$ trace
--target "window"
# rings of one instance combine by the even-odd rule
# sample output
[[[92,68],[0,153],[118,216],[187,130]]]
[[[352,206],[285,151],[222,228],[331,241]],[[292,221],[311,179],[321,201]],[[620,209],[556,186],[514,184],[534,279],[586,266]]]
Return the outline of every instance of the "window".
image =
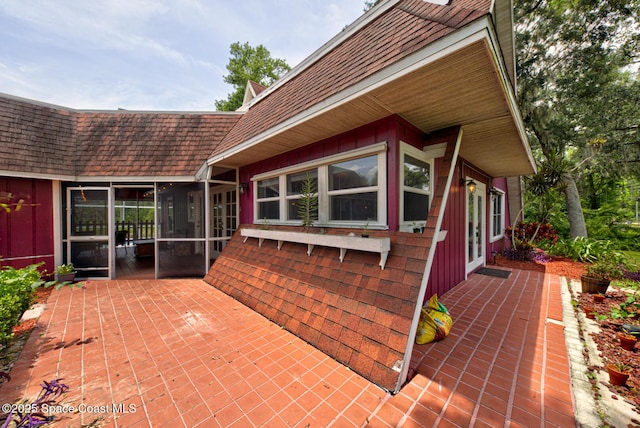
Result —
[[[280,219],[280,204],[279,177],[272,178],[258,181],[257,186],[257,219]]]
[[[301,219],[298,213],[299,206],[298,201],[302,193],[305,180],[308,174],[313,181],[313,193],[317,194],[318,184],[318,178],[317,170],[309,170],[301,172],[294,173],[286,176],[287,188],[287,194],[286,198],[287,202],[287,220],[299,220]],[[317,219],[317,209],[315,213]]]
[[[386,143],[380,143],[365,148],[343,153],[258,175],[253,178],[256,197],[254,222],[258,223],[264,219],[285,224],[299,225],[301,220],[298,214],[298,202],[307,173],[314,179],[314,187],[318,197],[318,208],[316,225],[337,226],[361,226],[365,224],[386,226]]]
[[[430,206],[431,190],[432,162],[429,155],[412,146],[402,144],[401,157],[402,161],[401,170],[401,230],[408,231],[417,225],[423,225],[427,218],[428,212]]]
[[[377,156],[370,156],[329,165],[328,170],[329,174],[328,193],[330,204],[330,221],[351,221],[378,222],[378,161]]]
[[[504,192],[496,189],[492,189],[491,194],[491,240],[496,241],[504,236]]]

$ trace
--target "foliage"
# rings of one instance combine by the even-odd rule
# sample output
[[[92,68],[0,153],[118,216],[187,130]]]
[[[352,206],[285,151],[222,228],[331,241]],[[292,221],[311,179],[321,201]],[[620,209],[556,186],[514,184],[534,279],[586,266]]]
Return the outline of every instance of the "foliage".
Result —
[[[45,409],[56,404],[56,400],[63,394],[67,392],[69,388],[66,384],[60,383],[61,379],[55,379],[50,382],[43,381],[41,387],[41,391],[33,403],[20,403],[11,406],[11,410],[8,414],[1,428],[15,427],[18,428],[32,428],[50,423],[54,421],[54,416],[47,416]]]
[[[19,269],[11,267],[4,267],[0,269],[0,343],[6,343],[7,340],[12,337],[12,328],[17,325],[23,312],[27,310],[33,299],[34,294],[34,290],[42,284],[41,275],[38,270],[39,264],[38,264]]]
[[[23,195],[15,194],[8,192],[0,192],[0,212],[10,213],[20,211],[24,206],[32,207],[40,204],[26,203],[26,200],[30,199],[30,195]]]
[[[58,274],[67,274],[75,272],[75,269],[73,263],[66,263],[68,264],[64,264],[57,266],[54,271]]]
[[[511,260],[522,261],[532,261],[535,255],[535,251],[530,247],[523,248],[523,247],[516,248],[512,247],[507,247],[502,250],[500,254],[506,258]]]
[[[302,183],[301,194],[298,200],[298,215],[302,220],[302,224],[305,229],[313,226],[314,221],[318,220],[318,198],[316,189],[317,185],[317,181],[308,171]]]
[[[365,13],[367,11],[382,1],[383,0],[365,0],[365,5],[364,9]]]
[[[586,266],[586,276],[599,279],[608,280],[619,279],[624,278],[621,263],[613,257],[602,257],[593,263]]]
[[[621,362],[616,362],[608,364],[612,367],[617,371],[624,374],[628,373],[631,371],[631,367]]]
[[[233,111],[242,106],[246,86],[249,80],[254,81],[264,86],[269,86],[282,75],[292,68],[282,59],[272,58],[270,52],[262,44],[255,47],[250,46],[248,42],[242,44],[236,42],[231,44],[230,49],[231,57],[226,67],[229,73],[228,75],[224,76],[224,81],[233,86],[234,90],[226,100],[219,100],[215,101],[216,109],[222,111]]]
[[[579,237],[572,239],[560,239],[553,245],[546,249],[550,254],[569,258],[573,260],[592,263],[598,260],[607,259],[613,259],[618,263],[624,262],[624,254],[616,250],[613,242],[606,240],[597,240],[589,238]]]
[[[624,303],[620,304],[618,308],[612,308],[611,313],[611,318],[616,319],[621,319],[634,318],[637,314],[640,309],[640,303],[637,299],[636,294],[632,294],[627,296],[627,298]]]
[[[505,232],[511,242],[511,246],[503,250],[501,254],[507,258],[514,260],[526,261],[535,259],[541,262],[548,261],[547,255],[535,250],[535,246],[548,247],[554,244],[558,239],[557,233],[550,224],[546,223],[530,222],[520,222],[513,227],[507,228]]]
[[[638,21],[640,2],[603,2],[592,0],[542,2],[537,0],[516,0],[515,7],[518,99],[530,142],[539,163],[539,175],[526,183],[528,191],[538,196],[553,188],[564,195],[564,206],[561,210],[569,220],[569,237],[586,236],[587,232],[579,194],[585,194],[590,208],[597,208],[595,195],[607,190],[622,177],[637,174],[640,156],[637,140],[637,126],[640,116],[637,106],[640,99],[640,84],[635,76],[628,72],[627,66],[637,61],[640,41]],[[549,217],[536,216],[536,220],[549,222]],[[547,216],[549,212],[542,209],[537,213]]]
[[[531,246],[541,242],[547,242],[554,243],[558,240],[558,236],[552,225],[547,223],[529,222],[520,222],[513,227],[506,228],[506,236],[519,243],[526,243]]]

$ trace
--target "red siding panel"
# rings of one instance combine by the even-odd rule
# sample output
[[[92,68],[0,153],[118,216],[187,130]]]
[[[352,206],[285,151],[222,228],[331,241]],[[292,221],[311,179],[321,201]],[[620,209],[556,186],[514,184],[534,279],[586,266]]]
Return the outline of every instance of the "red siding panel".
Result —
[[[25,199],[25,205],[19,210],[13,210],[9,213],[4,211],[0,212],[0,255],[3,259],[1,264],[17,267],[17,268],[42,261],[45,261],[45,270],[52,271],[54,267],[53,253],[54,249],[53,232],[53,204],[52,185],[50,181],[43,180],[12,178],[0,178],[0,192],[13,195],[13,200]]]

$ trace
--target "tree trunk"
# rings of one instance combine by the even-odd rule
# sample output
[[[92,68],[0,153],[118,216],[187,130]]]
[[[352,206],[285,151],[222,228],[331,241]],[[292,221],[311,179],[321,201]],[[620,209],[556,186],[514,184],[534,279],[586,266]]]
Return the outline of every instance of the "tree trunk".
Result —
[[[578,191],[574,178],[568,174],[563,174],[563,181],[565,186],[564,190],[571,238],[574,238],[579,236],[587,238],[587,231]]]

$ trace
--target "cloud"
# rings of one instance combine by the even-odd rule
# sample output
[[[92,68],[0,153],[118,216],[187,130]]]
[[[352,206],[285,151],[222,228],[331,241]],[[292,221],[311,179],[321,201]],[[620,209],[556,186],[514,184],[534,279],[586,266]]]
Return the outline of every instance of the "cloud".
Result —
[[[11,1],[0,0],[0,40],[4,41],[0,54],[0,91],[75,108],[187,109],[194,110],[213,108],[213,100],[226,98],[232,88],[223,82],[231,43],[237,41],[266,46],[274,57],[284,59],[293,67],[308,56],[360,15],[364,4],[363,0],[326,1],[318,0],[120,0],[97,1],[75,0],[45,0]]]

